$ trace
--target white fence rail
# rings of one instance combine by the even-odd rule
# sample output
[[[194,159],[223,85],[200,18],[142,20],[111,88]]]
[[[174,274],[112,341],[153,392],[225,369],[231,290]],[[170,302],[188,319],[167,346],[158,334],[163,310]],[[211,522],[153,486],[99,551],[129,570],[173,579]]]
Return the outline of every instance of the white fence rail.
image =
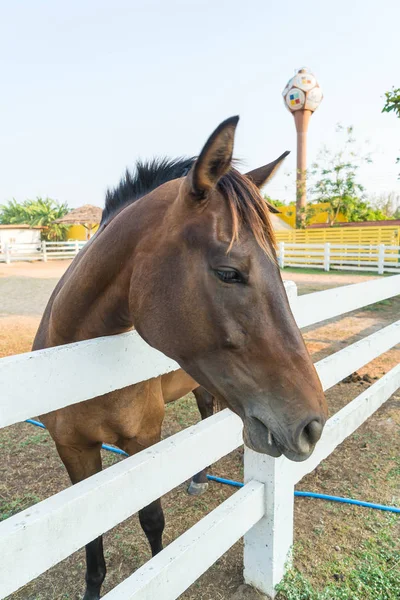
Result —
[[[323,244],[307,244],[280,242],[278,246],[278,260],[281,268],[288,267],[306,267],[319,268],[327,271],[331,269],[338,270],[350,270],[375,272],[379,274],[388,273],[400,273],[400,246],[376,245],[344,245],[327,243]],[[82,241],[68,241],[66,242],[42,242],[35,244],[6,244],[0,251],[0,262],[9,263],[19,261],[40,261],[68,259],[72,259],[86,243]]]
[[[0,262],[4,262],[8,264],[19,261],[42,261],[68,259],[73,259],[86,242],[82,241],[50,242],[44,241],[36,243],[16,243],[10,244],[6,243],[0,251]]]
[[[390,273],[400,273],[400,247],[384,245],[344,245],[327,243],[323,244],[316,244],[280,242],[278,246],[278,259],[280,267],[306,267],[319,268],[327,271],[331,269],[340,270],[371,271],[379,274]]]
[[[293,540],[293,489],[296,482],[313,469],[374,412],[400,385],[400,365],[391,371],[330,419],[313,455],[303,463],[293,463],[284,458],[274,459],[245,449],[245,487],[222,504],[106,596],[111,600],[142,600],[159,597],[174,600],[236,541],[245,534],[244,569],[245,580],[273,597],[275,586],[282,577]],[[226,410],[193,427],[189,428],[0,523],[0,598],[4,598],[78,549],[184,481],[242,444],[242,424],[237,416]],[[0,427],[176,369],[178,365],[150,347],[135,332],[6,358],[0,360]],[[311,294],[297,298],[294,283],[287,286],[297,324],[303,327],[400,294],[400,275],[388,278]],[[400,342],[400,321],[318,362],[316,366],[324,388],[329,388],[356,369]],[[74,379],[81,381],[74,398],[69,397],[70,386],[64,384]],[[107,369],[102,368],[106,359]]]

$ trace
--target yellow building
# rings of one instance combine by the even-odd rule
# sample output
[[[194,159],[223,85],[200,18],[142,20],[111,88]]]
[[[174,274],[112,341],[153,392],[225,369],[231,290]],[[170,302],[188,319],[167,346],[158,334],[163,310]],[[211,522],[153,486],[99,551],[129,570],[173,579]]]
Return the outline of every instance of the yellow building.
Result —
[[[320,223],[323,224],[329,222],[329,215],[328,213],[329,203],[319,203],[311,205],[315,211],[313,215],[310,219],[310,224]],[[286,223],[295,229],[296,209],[296,205],[290,205],[288,206],[280,206],[278,209],[280,213],[278,216],[281,219]],[[338,222],[347,222],[347,218],[340,212],[336,220]]]
[[[67,240],[87,241],[97,231],[102,217],[102,208],[92,205],[86,205],[74,209],[59,219],[55,220],[56,223],[70,225],[67,235]]]
[[[88,234],[87,229],[82,225],[75,224],[77,225],[71,225],[68,230],[67,237],[68,241],[69,240],[87,241]],[[99,226],[94,225],[91,231],[92,236],[97,230]]]

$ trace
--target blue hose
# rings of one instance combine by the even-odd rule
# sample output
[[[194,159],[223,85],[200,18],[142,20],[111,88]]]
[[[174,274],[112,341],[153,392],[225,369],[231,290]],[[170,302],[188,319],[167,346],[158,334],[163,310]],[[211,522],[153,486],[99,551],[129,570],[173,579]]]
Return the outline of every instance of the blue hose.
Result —
[[[43,429],[46,429],[45,425],[42,423],[38,421],[31,419],[27,419],[26,422],[34,425],[39,427]]]
[[[209,480],[217,482],[222,484],[229,485],[234,487],[241,488],[245,485],[244,484],[239,482],[210,475],[206,475]]]
[[[349,504],[386,511],[397,513],[400,513],[400,508],[371,503],[363,501],[335,496],[328,495],[310,492],[299,491],[295,491],[293,495],[301,497],[308,497]],[[239,482],[214,476],[210,475],[206,475],[209,480],[228,485],[241,488],[245,485]]]
[[[130,455],[124,451],[120,449],[106,444],[102,444],[102,449],[121,455],[128,457]]]
[[[365,507],[389,512],[400,513],[400,508],[389,506],[371,503],[363,501],[335,496],[328,495],[310,492],[299,491],[295,491],[293,495],[300,497],[307,497],[342,503]],[[207,475],[208,479],[222,484],[229,485],[233,487],[242,488],[244,484],[236,481],[211,475]],[[124,456],[129,456],[126,452],[118,448],[106,444],[102,444],[102,449]],[[26,422],[32,424],[46,430],[45,424],[32,419],[27,419]]]
[[[343,503],[355,505],[389,512],[400,513],[400,508],[396,507],[377,504],[346,498],[340,497],[310,492],[294,491],[295,496],[306,497],[321,499],[330,501]]]

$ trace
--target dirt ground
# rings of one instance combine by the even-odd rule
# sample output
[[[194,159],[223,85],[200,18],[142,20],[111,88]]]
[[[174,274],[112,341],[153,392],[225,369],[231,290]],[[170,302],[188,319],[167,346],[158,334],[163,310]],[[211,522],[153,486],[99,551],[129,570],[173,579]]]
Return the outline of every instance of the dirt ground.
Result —
[[[396,393],[385,405],[311,474],[305,477],[298,485],[299,489],[352,497],[383,504],[398,504],[400,500],[400,393]],[[340,566],[364,540],[375,537],[382,528],[389,528],[394,540],[398,538],[399,526],[388,513],[296,497],[294,563],[318,589],[334,579],[340,585]],[[67,487],[69,482],[53,445],[46,432],[22,422],[0,431],[0,520],[5,518]],[[0,357],[28,351],[48,297],[68,263],[44,263],[0,265]],[[303,330],[308,349],[316,361],[399,319],[400,300],[395,298],[331,321],[320,327],[313,326]],[[150,558],[148,546],[135,515],[105,535],[105,553],[108,569],[103,594],[111,589]],[[79,600],[84,588],[84,551],[80,550],[11,596],[8,600]],[[166,519],[165,544],[169,543],[233,493],[233,488],[212,483],[205,496],[194,498],[186,495],[186,482],[165,496],[163,502]],[[242,582],[242,545],[240,541],[180,597],[185,600],[229,600]],[[363,281],[373,277],[348,274],[324,274],[284,272],[284,278],[296,281],[302,293]],[[191,395],[168,407],[163,436],[168,436],[200,420]],[[340,383],[326,393],[331,415],[362,392],[370,384],[362,380],[349,383]],[[360,370],[359,374],[379,378],[400,361],[400,348],[396,347]],[[211,473],[242,481],[242,449],[212,465]],[[116,455],[103,453],[104,467],[121,460]],[[243,592],[250,600],[254,595]]]

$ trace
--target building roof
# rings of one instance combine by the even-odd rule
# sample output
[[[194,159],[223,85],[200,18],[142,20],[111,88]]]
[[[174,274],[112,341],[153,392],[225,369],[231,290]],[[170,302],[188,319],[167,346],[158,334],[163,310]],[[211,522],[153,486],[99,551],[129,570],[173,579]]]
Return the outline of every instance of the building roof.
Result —
[[[61,218],[54,221],[55,223],[72,224],[92,225],[99,224],[101,220],[102,212],[101,208],[90,204],[74,209]]]
[[[33,229],[40,230],[45,228],[41,226],[31,226],[27,224],[0,224],[0,229]]]
[[[374,227],[387,226],[400,227],[400,219],[389,219],[385,220],[372,221],[352,222],[344,222],[336,223],[333,227],[325,223],[316,223],[311,225],[307,227],[307,229],[322,228],[327,228],[332,229],[340,227]]]

